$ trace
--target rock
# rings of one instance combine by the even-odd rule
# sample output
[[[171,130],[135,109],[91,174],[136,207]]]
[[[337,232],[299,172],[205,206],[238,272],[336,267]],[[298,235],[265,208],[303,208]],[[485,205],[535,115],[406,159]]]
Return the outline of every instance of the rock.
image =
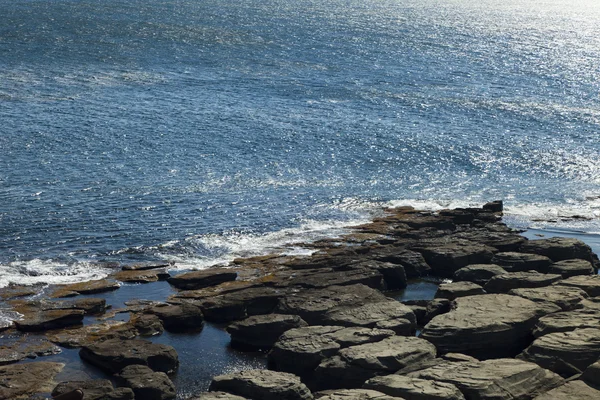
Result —
[[[167,331],[179,332],[187,330],[201,328],[205,322],[201,308],[195,305],[183,301],[182,303],[173,305],[169,304],[163,304],[154,306],[146,310],[146,312],[157,316],[162,322],[162,324]]]
[[[451,301],[447,299],[434,299],[427,302],[426,312],[422,324],[425,325],[431,321],[435,316],[443,314],[449,312],[451,309]]]
[[[350,326],[356,326],[372,328],[391,329],[400,335],[412,335],[416,330],[416,317],[410,308],[395,300],[391,300],[380,302],[367,304],[353,308],[333,309],[325,314],[323,320],[323,324],[327,325]]]
[[[133,339],[139,334],[138,330],[130,323],[119,321],[109,321],[100,324],[90,325],[75,329],[63,330],[47,335],[48,340],[61,346],[68,348],[75,348],[110,339]]]
[[[389,290],[396,289],[404,289],[407,285],[407,276],[404,267],[400,264],[378,261],[367,261],[352,265],[352,266],[376,271],[383,276],[383,279],[385,284],[385,288]],[[368,286],[376,288],[376,287],[369,285]],[[359,284],[363,282],[355,282]]]
[[[593,262],[592,251],[590,247],[580,240],[576,239],[559,237],[555,237],[551,238],[535,240],[530,240],[526,242],[521,246],[520,251],[526,253],[531,253],[543,255],[548,257],[554,261],[559,261],[571,259],[584,259]]]
[[[70,297],[79,294],[96,294],[115,290],[119,289],[120,285],[117,281],[110,279],[102,279],[100,280],[96,280],[66,285],[59,286],[51,296],[55,298],[64,297]]]
[[[456,271],[453,278],[457,281],[466,281],[475,283],[482,286],[486,284],[489,280],[495,276],[507,273],[508,272],[498,265],[492,264],[474,264],[460,269]]]
[[[145,270],[125,270],[118,272],[113,275],[114,279],[122,282],[137,283],[149,283],[167,279],[170,278],[170,274],[164,269],[149,269]]]
[[[20,361],[29,358],[33,359],[39,356],[47,356],[61,353],[61,349],[50,342],[43,339],[24,338],[13,343],[6,343],[0,347],[0,365],[4,365]]]
[[[374,259],[380,261],[402,266],[408,279],[429,275],[431,268],[427,263],[421,253],[415,251],[407,250],[391,246],[386,246],[373,251],[370,255]]]
[[[552,333],[572,331],[579,328],[596,328],[600,329],[600,312],[595,312],[591,310],[582,309],[568,312],[559,312],[547,315],[541,318],[537,323],[533,333],[536,338]]]
[[[144,365],[129,365],[121,370],[116,376],[117,381],[120,386],[131,388],[134,392],[135,398],[147,400],[162,400],[175,399],[176,395],[176,390],[173,383],[164,372],[156,372]]]
[[[157,316],[153,314],[134,314],[130,319],[130,323],[137,331],[139,335],[144,336],[152,336],[159,335],[163,333],[164,329],[161,319]]]
[[[485,264],[490,262],[496,249],[488,246],[464,240],[445,241],[441,240],[434,240],[429,244],[421,244],[413,249],[421,253],[436,275],[444,277],[452,277],[457,270],[472,264]]]
[[[447,353],[441,356],[443,360],[455,362],[463,362],[465,361],[470,362],[474,362],[479,361],[475,358],[464,354],[458,353]]]
[[[140,271],[156,269],[163,270],[170,267],[171,265],[167,263],[153,262],[142,262],[140,263],[130,264],[122,266],[122,271]]]
[[[241,321],[232,324],[228,326],[227,331],[231,336],[231,343],[233,347],[244,348],[250,348],[269,349],[283,333],[291,329],[307,326],[308,324],[298,316],[293,315],[271,314],[266,315],[253,316]]]
[[[63,369],[65,364],[49,362],[33,362],[29,363],[0,366],[0,400],[7,400],[26,399],[33,394],[52,390],[54,377]]]
[[[600,360],[590,365],[583,373],[580,379],[584,381],[588,384],[595,386],[600,388]]]
[[[557,282],[556,285],[565,286],[575,287],[579,288],[583,290],[591,297],[595,297],[600,296],[600,275],[585,276],[582,275],[578,276],[574,276],[564,280]]]
[[[424,327],[421,336],[435,345],[440,353],[456,352],[466,354],[481,359],[517,354],[530,343],[531,332],[537,320],[543,313],[539,305],[531,301],[520,297],[501,294],[477,295],[455,299],[455,307],[448,313],[436,316]]]
[[[413,400],[465,400],[464,396],[456,386],[450,383],[440,382],[435,381],[409,377],[395,374],[397,375],[378,376],[370,379],[362,386],[367,389],[372,389],[388,395]]]
[[[326,358],[330,357],[337,353],[340,349],[352,346],[380,341],[389,337],[394,336],[394,332],[390,330],[359,328],[346,328],[338,326],[313,326],[288,330],[283,334],[275,344],[268,356],[268,361],[271,369],[292,373],[302,376],[309,374]]]
[[[301,382],[299,378],[292,374],[267,370],[248,370],[226,375],[216,376],[210,384],[210,391],[222,391],[253,399],[270,400],[309,400],[314,398],[309,389]]]
[[[361,389],[343,389],[341,390],[324,391],[315,394],[315,399],[328,400],[368,400],[372,399],[381,400],[389,400],[400,399],[397,397],[391,397],[379,392],[373,390]]]
[[[361,268],[353,266],[342,270],[335,270],[328,268],[293,270],[283,270],[273,274],[270,281],[266,284],[270,286],[281,287],[290,287],[295,286],[305,288],[324,288],[335,285],[342,286],[361,284],[376,289],[384,289],[383,276],[376,268]]]
[[[574,380],[538,396],[533,400],[595,400],[600,398],[600,391],[579,380]]]
[[[253,287],[237,291],[230,292],[220,295],[201,299],[196,302],[201,308],[206,320],[213,322],[226,322],[243,319],[249,316],[267,314],[272,312],[279,303],[279,299],[286,295],[287,291],[283,289],[264,287]]]
[[[14,322],[18,330],[30,332],[50,330],[73,326],[81,325],[84,317],[84,311],[76,309],[56,310],[40,311],[25,315],[23,319]]]
[[[465,239],[474,242],[486,245],[494,248],[501,252],[517,251],[520,247],[527,239],[514,232],[508,231],[496,231],[490,230],[490,224],[486,224],[483,229],[470,226],[466,231],[453,234],[455,238]]]
[[[157,372],[173,373],[177,368],[179,363],[177,354],[173,347],[166,345],[153,343],[146,340],[141,340],[137,339],[127,340],[111,339],[103,342],[84,346],[79,353],[81,358],[103,369],[113,373],[119,372],[120,370],[129,365],[145,365]]]
[[[496,213],[502,213],[503,211],[503,201],[501,200],[496,200],[484,204],[482,207],[483,210],[485,210]]]
[[[528,288],[514,289],[509,292],[509,294],[519,296],[533,301],[537,303],[545,304],[549,303],[560,308],[563,311],[569,311],[581,307],[580,302],[589,296],[582,290],[574,287],[560,286],[546,286],[548,287],[534,288]]]
[[[79,389],[84,392],[84,400],[134,400],[134,394],[132,390],[128,388],[114,388],[110,380],[104,379],[94,379],[96,380],[78,381],[72,381],[62,382],[57,385],[52,392],[52,396],[55,397]]]
[[[535,288],[548,286],[560,280],[562,276],[555,274],[546,274],[535,272],[516,272],[512,273],[508,273],[495,276],[483,287],[489,293],[506,293],[513,289],[524,288]]]
[[[409,365],[426,360],[435,358],[436,350],[432,344],[420,338],[412,337],[393,336],[374,343],[369,343],[342,349],[334,356],[323,361],[317,368],[314,374],[316,386],[322,389],[359,388],[367,380],[378,375],[393,373]]]
[[[565,260],[554,263],[548,268],[548,273],[559,274],[565,279],[573,276],[584,275],[592,275],[594,272],[594,268],[590,262],[585,260],[579,259],[573,259],[569,260]]]
[[[589,366],[595,362],[600,358],[600,328],[582,328],[567,332],[562,332],[552,333],[539,337],[526,349],[518,356],[521,359],[533,362],[566,377],[581,373]]]
[[[228,268],[210,268],[208,269],[181,274],[168,279],[169,283],[179,289],[188,290],[200,289],[211,286],[215,286],[224,282],[233,281],[237,279],[237,273],[235,270]]]
[[[462,297],[474,295],[485,294],[485,292],[481,286],[477,284],[470,282],[453,282],[451,283],[444,283],[439,285],[438,289],[435,294],[435,298],[442,298],[446,299],[453,300],[459,297]]]
[[[247,400],[245,398],[231,394],[223,392],[207,392],[209,393],[204,393],[197,397],[194,397],[189,400]]]
[[[94,315],[104,313],[107,308],[106,300],[101,298],[92,298],[91,297],[78,299],[48,301],[50,300],[34,301],[26,302],[23,306],[32,307],[43,311],[54,310],[82,310],[87,315]]]
[[[450,362],[444,362],[430,368],[408,374],[411,377],[452,384],[459,388],[467,400],[479,400],[490,399],[499,400],[530,399],[562,384],[563,380],[559,376],[532,363],[511,359],[497,359],[485,361],[456,363]]]
[[[491,261],[492,263],[500,266],[509,272],[515,272],[536,271],[544,273],[548,272],[548,268],[552,263],[551,259],[543,255],[515,252],[504,252],[495,254]]]

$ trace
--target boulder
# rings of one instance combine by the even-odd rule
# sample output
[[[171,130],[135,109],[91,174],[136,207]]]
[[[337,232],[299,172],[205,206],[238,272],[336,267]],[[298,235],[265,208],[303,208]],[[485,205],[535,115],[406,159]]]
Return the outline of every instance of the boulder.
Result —
[[[458,388],[454,384],[410,377],[396,374],[394,375],[379,376],[370,379],[364,384],[363,388],[375,390],[385,394],[411,400],[465,400],[465,398]]]
[[[315,393],[315,398],[323,400],[371,400],[369,399],[378,400],[398,400],[398,397],[391,397],[379,392],[373,390],[363,389],[343,389],[341,390],[336,390],[326,391]]]
[[[65,310],[56,310],[40,311],[27,314],[20,320],[14,322],[18,330],[30,332],[35,331],[41,331],[57,329],[67,327],[80,325],[82,324],[85,312],[83,310],[75,309],[67,309]]]
[[[580,379],[584,381],[588,384],[600,388],[600,359],[589,366],[583,373]]]
[[[501,200],[496,200],[484,204],[481,209],[488,211],[496,213],[502,213],[503,211],[503,201]]]
[[[575,287],[579,288],[583,290],[591,297],[595,297],[600,296],[600,275],[596,275],[588,276],[578,275],[580,276],[574,276],[556,283],[557,285]]]
[[[228,322],[243,319],[249,316],[267,314],[273,312],[279,301],[283,297],[288,293],[285,289],[281,289],[268,287],[249,287],[237,291],[229,292],[220,295],[205,297],[194,302],[199,305],[207,321],[216,322]]]
[[[572,331],[579,328],[596,328],[600,329],[600,311],[582,309],[566,312],[559,312],[547,315],[541,318],[537,323],[533,332],[535,337],[540,337],[552,333]]]
[[[210,391],[221,391],[253,399],[270,400],[311,400],[314,398],[311,392],[300,380],[297,376],[288,373],[265,370],[248,370],[231,374],[214,377],[210,385]]]
[[[307,326],[308,324],[298,316],[294,315],[272,314],[253,316],[241,321],[235,322],[227,327],[227,331],[231,336],[231,343],[233,347],[244,348],[249,348],[270,349],[280,336],[285,332],[291,329]]]
[[[183,302],[180,304],[163,304],[154,306],[146,310],[146,313],[156,315],[162,322],[162,324],[167,331],[179,332],[187,330],[201,328],[204,323],[204,317],[201,308],[193,304]]]
[[[584,275],[590,275],[594,274],[594,268],[590,262],[586,260],[578,259],[571,259],[569,260],[565,260],[554,263],[548,268],[548,273],[559,274],[565,279],[573,276]]]
[[[358,268],[369,269],[377,272],[382,275],[385,286],[385,288],[389,290],[402,289],[407,286],[407,277],[405,269],[401,264],[379,261],[365,261],[353,265],[353,267]],[[359,284],[363,282],[355,282]],[[368,286],[375,287],[370,285]]]
[[[443,283],[439,285],[438,289],[435,294],[434,298],[442,298],[450,300],[453,300],[459,297],[463,297],[467,296],[485,294],[485,292],[481,286],[477,284],[470,282],[453,282],[451,283]]]
[[[600,390],[591,386],[580,380],[574,380],[538,396],[533,399],[536,400],[593,400],[600,399]]]
[[[582,290],[574,287],[560,286],[545,286],[547,287],[535,288],[528,288],[514,289],[509,292],[509,294],[525,298],[541,304],[547,304],[558,307],[563,311],[568,311],[581,307],[580,302],[589,296]]]
[[[168,279],[170,276],[166,269],[145,269],[141,270],[123,270],[116,273],[112,275],[114,279],[122,282],[135,283],[148,283],[155,282]]]
[[[153,314],[133,314],[130,319],[129,323],[133,326],[139,335],[144,336],[153,336],[162,334],[164,330],[163,324],[160,318]]]
[[[200,289],[206,287],[215,286],[224,282],[233,281],[237,279],[237,273],[235,270],[228,268],[211,268],[203,270],[190,272],[171,277],[168,280],[169,283],[179,289],[188,290]]]
[[[500,400],[531,399],[539,394],[546,392],[560,385],[564,382],[562,378],[553,372],[546,370],[535,364],[513,359],[496,359],[484,361],[455,363],[451,362],[444,362],[429,368],[408,374],[411,377],[455,385],[462,393],[467,400],[485,400],[489,399]]]
[[[430,322],[433,318],[437,316],[448,312],[451,310],[452,302],[447,299],[434,299],[427,302],[427,305],[425,315],[422,321],[422,325],[425,325]]]
[[[421,253],[392,246],[385,246],[371,252],[370,257],[376,260],[402,266],[408,279],[429,275],[431,268],[427,263]]]
[[[63,369],[65,364],[49,362],[30,362],[32,363],[12,364],[13,365],[0,366],[0,400],[5,400],[28,399],[30,395],[42,392],[48,392],[52,390],[54,377]]]
[[[517,272],[498,275],[492,278],[483,288],[489,293],[508,293],[510,290],[520,288],[535,288],[548,286],[560,280],[562,276],[555,274],[545,274],[531,271],[533,272]]]
[[[571,259],[584,259],[593,262],[593,254],[591,248],[581,240],[561,237],[553,237],[553,238],[530,240],[526,242],[521,246],[520,251],[526,253],[532,253],[546,256],[555,261],[559,261]]]
[[[122,369],[115,377],[119,386],[131,388],[133,391],[136,399],[153,400],[162,400],[175,399],[176,395],[176,390],[173,383],[164,372],[156,372],[144,365],[130,365]]]
[[[492,278],[497,275],[504,274],[508,272],[498,265],[492,264],[474,264],[460,269],[455,272],[454,277],[455,281],[466,281],[475,283],[479,285],[484,285]]]
[[[437,241],[434,239],[430,244],[420,244],[413,249],[421,253],[436,275],[444,277],[452,277],[457,270],[472,264],[486,264],[490,262],[497,249],[488,246],[464,240],[445,241],[441,240]]]
[[[448,313],[436,316],[424,327],[421,336],[435,345],[440,353],[457,352],[473,356],[480,359],[519,354],[530,342],[531,332],[537,320],[543,313],[539,305],[531,301],[520,297],[501,294],[482,295],[456,298],[454,308]]]
[[[544,273],[548,272],[548,268],[552,264],[552,260],[545,256],[536,254],[513,252],[502,252],[494,255],[491,261],[492,263],[500,266],[509,272],[515,272],[536,271]]]
[[[435,358],[436,350],[432,344],[422,339],[414,337],[393,336],[377,342],[348,347],[339,351],[337,355],[324,360],[314,372],[315,386],[321,389],[360,388],[366,380],[378,375],[384,375],[393,373],[409,365]]]
[[[132,390],[128,388],[114,388],[110,380],[106,379],[94,379],[96,380],[78,381],[68,381],[59,383],[53,390],[51,394],[54,397],[79,389],[84,392],[84,400],[134,400],[134,394]]]
[[[156,344],[146,340],[137,339],[127,340],[112,339],[97,343],[84,346],[79,353],[81,358],[88,362],[112,373],[118,372],[128,365],[145,365],[155,371],[159,372],[172,373],[177,369],[179,363],[177,354],[174,348],[170,346],[161,344]]]
[[[551,370],[563,376],[568,377],[581,373],[589,366],[595,362],[600,358],[600,328],[580,328],[572,331],[551,333],[537,338],[533,343],[518,356],[521,359],[535,363],[543,367]]]

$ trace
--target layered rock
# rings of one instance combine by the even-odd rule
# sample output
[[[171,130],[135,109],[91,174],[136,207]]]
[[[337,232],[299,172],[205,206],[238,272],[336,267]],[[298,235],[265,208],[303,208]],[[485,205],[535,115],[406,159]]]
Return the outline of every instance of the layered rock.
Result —
[[[497,265],[493,264],[474,264],[460,269],[455,272],[454,277],[455,281],[466,281],[475,283],[479,285],[483,286],[491,279],[495,276],[507,273],[507,271],[501,267]]]
[[[548,272],[548,269],[552,263],[551,259],[545,256],[537,254],[522,253],[516,252],[502,252],[494,255],[491,261],[492,263],[500,266],[509,272],[515,272],[536,271],[544,273]]]
[[[485,294],[484,290],[480,285],[470,282],[454,282],[450,283],[443,283],[439,285],[438,289],[435,294],[435,298],[443,298],[451,300],[461,297],[476,295]]]
[[[593,266],[590,261],[579,259],[568,259],[570,260],[565,260],[554,263],[548,268],[548,273],[559,274],[564,278],[568,278],[573,276],[584,275],[591,275],[595,272]]]
[[[173,383],[164,372],[156,372],[144,365],[129,365],[121,370],[118,374],[115,375],[119,386],[127,387],[132,389],[136,399],[153,400],[168,400],[176,398],[176,390]]]
[[[452,277],[457,270],[472,264],[485,264],[490,262],[494,254],[497,250],[489,246],[464,240],[454,240],[448,241],[438,240],[434,240],[429,243],[421,244],[415,247],[414,250],[418,251],[422,254],[426,261],[436,275],[444,277]]]
[[[533,333],[535,337],[540,337],[551,333],[566,332],[572,331],[579,328],[600,328],[600,311],[582,309],[566,312],[559,312],[547,315],[543,317],[537,322]]]
[[[568,311],[581,307],[581,301],[587,298],[588,296],[583,290],[574,287],[558,286],[546,286],[548,287],[514,289],[509,292],[509,294],[519,296],[533,301],[537,303],[550,305],[548,307],[558,307],[559,310]]]
[[[179,289],[188,290],[200,289],[205,287],[214,286],[227,281],[233,281],[237,278],[237,274],[235,270],[227,268],[211,268],[203,270],[190,272],[171,277],[168,280],[169,283]]]
[[[283,333],[291,329],[307,326],[308,324],[298,316],[294,315],[272,314],[255,316],[236,322],[227,327],[227,331],[231,336],[231,346],[244,348],[248,347],[252,348],[267,349],[271,348]]]
[[[561,386],[534,398],[534,400],[593,400],[600,399],[600,390],[590,386],[584,382],[579,380],[575,380],[566,383]]]
[[[170,331],[179,332],[187,330],[201,328],[204,323],[204,317],[201,308],[193,304],[187,302],[183,302],[180,304],[162,304],[146,309],[144,312],[155,315],[162,321],[162,324],[166,330]]]
[[[562,280],[556,283],[557,285],[575,287],[579,288],[583,290],[591,297],[595,297],[600,296],[600,275],[596,275],[588,276],[581,275],[579,276],[574,276],[567,279]]]
[[[546,256],[555,262],[570,259],[584,259],[593,262],[593,254],[591,248],[583,242],[577,239],[557,237],[551,238],[534,240],[530,240],[526,242],[521,246],[520,251],[526,253],[532,253]]]
[[[314,397],[308,388],[294,375],[288,373],[265,370],[249,370],[236,373],[214,377],[210,385],[210,391],[222,391],[236,395],[252,399],[271,400],[312,400]]]
[[[560,280],[562,276],[555,274],[547,274],[535,272],[516,272],[512,273],[508,273],[495,276],[483,287],[489,293],[508,293],[511,289],[526,288],[535,288],[548,286]]]
[[[5,400],[26,399],[33,394],[52,390],[54,377],[63,369],[65,364],[49,362],[31,362],[33,363],[16,364],[0,366],[0,400]]]
[[[71,392],[78,389],[84,391],[84,400],[134,400],[134,392],[129,388],[114,388],[110,380],[106,379],[94,379],[96,380],[78,381],[68,381],[59,383],[52,391],[52,396],[55,397]]]
[[[398,400],[398,397],[394,397],[388,396],[383,393],[377,391],[365,389],[345,389],[341,390],[336,390],[326,391],[315,393],[315,398],[323,400],[394,400]]]
[[[413,400],[466,400],[461,392],[454,384],[410,377],[396,374],[394,375],[378,376],[370,379],[362,386],[367,389],[372,389],[388,395]]]

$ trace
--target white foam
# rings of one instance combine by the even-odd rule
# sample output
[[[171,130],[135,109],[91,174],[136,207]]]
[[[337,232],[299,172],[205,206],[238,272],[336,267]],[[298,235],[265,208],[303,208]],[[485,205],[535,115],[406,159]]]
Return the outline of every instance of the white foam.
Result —
[[[0,288],[5,287],[12,283],[22,285],[49,284],[61,284],[72,283],[103,278],[107,276],[109,271],[91,263],[81,262],[71,264],[50,260],[33,259],[28,261],[16,261],[5,264],[0,264]]]

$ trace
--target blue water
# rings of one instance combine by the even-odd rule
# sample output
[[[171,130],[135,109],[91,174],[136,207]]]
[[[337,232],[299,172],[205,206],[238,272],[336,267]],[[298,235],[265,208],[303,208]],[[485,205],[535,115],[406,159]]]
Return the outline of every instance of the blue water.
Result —
[[[551,225],[594,234],[600,232],[600,106],[600,4],[594,0],[473,1],[467,0],[330,0],[164,1],[0,0],[0,287],[11,281],[28,282],[84,279],[106,273],[94,263],[104,261],[166,260],[188,269],[293,242],[337,233],[342,226],[368,218],[381,204],[413,204],[435,208],[505,199],[510,223],[522,227]],[[574,214],[592,218],[588,221],[567,219]]]

